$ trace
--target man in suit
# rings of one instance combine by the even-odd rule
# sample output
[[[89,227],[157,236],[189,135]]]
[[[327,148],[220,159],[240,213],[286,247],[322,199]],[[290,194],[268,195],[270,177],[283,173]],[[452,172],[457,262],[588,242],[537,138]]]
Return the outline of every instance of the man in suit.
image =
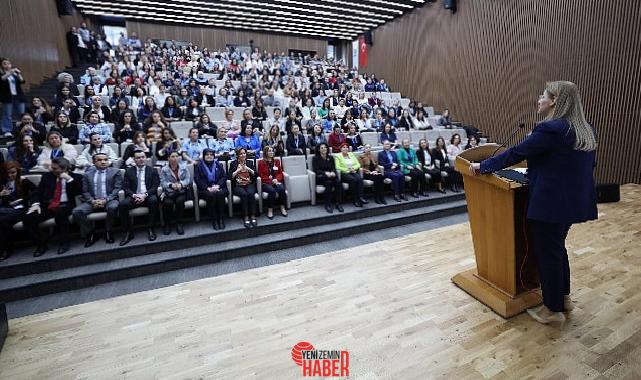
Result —
[[[38,227],[39,223],[53,217],[59,230],[60,246],[57,253],[62,254],[69,250],[69,217],[75,204],[75,197],[81,194],[82,188],[82,175],[70,172],[71,163],[65,158],[61,157],[52,159],[50,171],[42,175],[38,188],[32,196],[32,205],[24,218],[24,225],[32,240],[37,241],[37,247],[34,253],[34,257],[39,257],[48,250],[47,237],[41,234]]]
[[[384,177],[392,179],[392,186],[394,193],[394,200],[398,202],[402,200],[408,200],[405,197],[403,192],[404,188],[404,176],[400,168],[400,164],[396,152],[391,150],[391,144],[387,139],[383,143],[383,151],[378,153],[378,159],[379,165],[383,166],[384,170]]]
[[[81,236],[86,239],[84,247],[89,247],[95,243],[97,239],[93,229],[92,223],[87,220],[87,216],[93,212],[106,211],[107,215],[106,220],[106,228],[105,239],[106,243],[110,244],[114,242],[112,230],[113,222],[116,216],[118,209],[118,193],[122,187],[122,177],[118,169],[109,167],[109,157],[104,153],[98,153],[93,156],[93,161],[94,165],[86,170],[82,180],[82,197],[84,202],[73,209],[72,213],[75,221],[80,227]]]
[[[148,231],[148,238],[150,242],[156,240],[156,235],[154,229],[158,214],[159,209],[158,192],[158,188],[160,184],[160,178],[156,169],[150,166],[146,165],[146,155],[144,151],[137,149],[134,153],[134,158],[135,166],[126,169],[122,186],[125,193],[125,199],[119,205],[119,212],[123,228],[125,234],[120,242],[120,246],[126,245],[134,238],[129,213],[131,209],[145,206],[149,208]]]

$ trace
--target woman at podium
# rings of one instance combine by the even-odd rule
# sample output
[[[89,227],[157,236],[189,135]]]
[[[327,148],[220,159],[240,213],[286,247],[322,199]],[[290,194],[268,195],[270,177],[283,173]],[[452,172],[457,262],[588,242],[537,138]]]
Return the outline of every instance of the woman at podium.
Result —
[[[570,272],[565,240],[572,224],[597,219],[596,195],[593,171],[595,164],[596,136],[594,130],[586,121],[578,88],[574,83],[563,81],[547,82],[545,90],[538,100],[538,113],[544,116],[544,120],[535,126],[530,136],[521,143],[508,149],[501,154],[470,165],[470,171],[474,174],[490,173],[508,167],[524,160],[528,161],[529,201],[527,215],[530,237],[537,262],[543,297],[543,306],[526,310],[539,323],[565,322],[564,313],[573,309],[570,293]]]

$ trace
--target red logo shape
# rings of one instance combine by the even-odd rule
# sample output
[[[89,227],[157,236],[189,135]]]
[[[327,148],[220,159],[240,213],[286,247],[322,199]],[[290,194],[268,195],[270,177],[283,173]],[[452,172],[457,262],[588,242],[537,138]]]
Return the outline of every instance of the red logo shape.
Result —
[[[314,350],[314,348],[312,344],[308,342],[302,341],[293,346],[291,353],[292,357],[292,359],[298,366],[302,366],[302,356],[301,351],[307,351]]]

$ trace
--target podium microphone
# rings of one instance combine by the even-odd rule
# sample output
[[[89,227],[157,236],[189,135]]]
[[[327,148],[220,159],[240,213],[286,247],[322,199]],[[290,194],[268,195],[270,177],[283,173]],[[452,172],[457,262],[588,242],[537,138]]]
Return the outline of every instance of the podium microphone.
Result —
[[[501,144],[496,149],[489,158],[494,157],[498,150],[506,145],[516,134],[519,131],[525,127],[525,123],[520,123],[513,131],[505,141]]]

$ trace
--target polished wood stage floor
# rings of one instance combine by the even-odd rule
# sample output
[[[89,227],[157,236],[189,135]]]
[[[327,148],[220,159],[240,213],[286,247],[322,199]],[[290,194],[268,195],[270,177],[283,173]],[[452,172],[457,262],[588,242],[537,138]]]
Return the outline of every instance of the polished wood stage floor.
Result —
[[[10,333],[0,357],[0,379],[301,379],[303,371],[291,359],[291,349],[298,341],[308,341],[318,349],[350,351],[350,379],[430,379],[434,378],[551,379],[641,379],[641,185],[625,185],[620,203],[600,205],[600,220],[572,227],[568,242],[572,272],[573,297],[578,305],[563,328],[537,324],[524,313],[506,321],[456,287],[450,280],[452,275],[474,265],[468,224],[462,224],[285,263],[56,310],[10,321]]]

